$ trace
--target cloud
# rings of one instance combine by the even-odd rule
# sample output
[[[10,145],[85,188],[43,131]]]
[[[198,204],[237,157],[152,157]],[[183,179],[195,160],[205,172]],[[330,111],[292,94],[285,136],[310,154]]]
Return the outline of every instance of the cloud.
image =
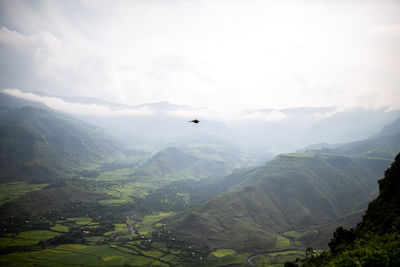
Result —
[[[302,106],[389,106],[399,108],[399,90],[400,48],[398,38],[400,19],[400,2],[371,0],[366,4],[356,1],[250,1],[239,0],[235,1],[77,1],[72,4],[64,1],[38,1],[33,5],[28,1],[5,1],[0,1],[0,88],[20,88],[26,91],[40,90],[49,94],[93,97],[115,102],[133,105],[150,102],[167,101],[179,104],[195,106],[220,107],[230,110],[234,109],[279,108]],[[265,119],[280,117],[272,114]],[[264,113],[251,116],[266,116]]]
[[[0,42],[11,47],[18,48],[22,48],[27,49],[36,48],[36,54],[35,52],[36,57],[40,57],[40,53],[44,52],[47,54],[53,54],[57,52],[60,48],[63,42],[57,38],[49,32],[42,31],[37,34],[33,35],[24,35],[16,31],[11,31],[6,27],[2,26],[0,29]],[[38,51],[42,49],[44,51]]]
[[[119,79],[119,74],[112,65],[107,56],[105,56],[94,47],[91,49],[84,46],[76,47],[60,39],[50,32],[46,31],[42,31],[32,34],[23,34],[17,31],[13,31],[4,26],[0,28],[0,54],[2,58],[0,76],[0,87],[5,88],[9,87],[22,88],[26,90],[39,90],[50,93],[73,96],[90,96],[117,101],[125,97]]]
[[[42,96],[29,92],[24,92],[18,89],[4,89],[3,92],[9,95],[20,98],[26,99],[32,101],[44,103],[44,104],[53,109],[63,112],[74,114],[82,115],[103,116],[130,116],[147,115],[154,114],[155,110],[145,106],[137,108],[121,108],[117,109],[102,105],[96,104],[86,104],[69,102],[57,97],[49,96]]]
[[[390,24],[388,25],[381,25],[373,27],[370,28],[370,30],[373,34],[380,35],[384,35],[384,36],[400,38],[400,24],[394,24],[390,25]]]
[[[182,117],[187,119],[192,118],[199,118],[209,120],[229,122],[242,121],[259,121],[274,122],[282,120],[288,116],[284,113],[279,111],[269,111],[265,112],[259,111],[251,111],[229,110],[222,108],[212,108],[214,107],[204,108],[178,107],[173,110],[156,110],[148,105],[144,105],[135,108],[123,107],[116,108],[99,104],[86,104],[66,101],[58,97],[50,96],[44,96],[29,92],[24,92],[18,89],[4,89],[3,93],[16,97],[28,100],[42,103],[53,109],[63,112],[80,115],[105,116],[131,116],[150,115],[160,113],[172,116]]]
[[[200,118],[208,120],[212,120],[228,122],[247,121],[259,121],[274,122],[282,120],[288,116],[286,114],[279,111],[270,111],[266,112],[256,111],[245,111],[239,110],[229,109],[218,107],[209,107],[207,108],[182,108],[168,112],[169,115],[181,117],[189,119],[190,118]]]

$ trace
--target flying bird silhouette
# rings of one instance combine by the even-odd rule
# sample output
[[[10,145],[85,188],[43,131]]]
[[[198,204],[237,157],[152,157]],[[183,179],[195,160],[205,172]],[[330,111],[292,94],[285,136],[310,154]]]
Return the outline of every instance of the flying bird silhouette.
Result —
[[[198,122],[199,124],[199,120],[195,119],[191,121],[188,122],[192,122],[197,124]]]

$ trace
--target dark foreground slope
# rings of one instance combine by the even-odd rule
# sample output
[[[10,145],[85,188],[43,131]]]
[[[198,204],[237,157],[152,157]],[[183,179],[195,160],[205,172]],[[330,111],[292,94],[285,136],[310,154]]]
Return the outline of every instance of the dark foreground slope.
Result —
[[[379,181],[379,195],[375,200],[370,203],[361,223],[357,226],[357,231],[362,232],[372,231],[372,232],[380,234],[398,232],[400,232],[400,153],[396,157],[395,161],[389,169],[385,173],[385,177]]]
[[[330,222],[351,212],[365,208],[376,192],[376,174],[362,167],[349,158],[344,156],[319,153],[304,153],[302,154],[284,154],[261,166],[236,172],[223,180],[231,190],[187,212],[177,215],[169,222],[174,230],[184,237],[193,242],[204,244],[211,248],[232,247],[236,249],[247,250],[265,249],[273,247],[276,241],[274,233],[281,232],[296,228],[322,224]]]
[[[15,108],[1,107],[3,113],[0,123],[0,182],[17,181],[21,180],[33,182],[46,181],[55,179],[65,177],[75,168],[96,161],[106,160],[121,155],[112,138],[99,128],[90,125],[64,115],[52,111],[30,107]]]

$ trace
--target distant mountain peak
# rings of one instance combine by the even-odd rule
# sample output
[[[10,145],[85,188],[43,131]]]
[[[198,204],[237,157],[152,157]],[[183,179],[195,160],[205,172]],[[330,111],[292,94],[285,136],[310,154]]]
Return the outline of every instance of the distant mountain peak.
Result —
[[[375,137],[379,137],[389,135],[393,135],[400,134],[400,118],[398,118],[391,123],[385,126],[377,135],[373,136],[373,138]]]

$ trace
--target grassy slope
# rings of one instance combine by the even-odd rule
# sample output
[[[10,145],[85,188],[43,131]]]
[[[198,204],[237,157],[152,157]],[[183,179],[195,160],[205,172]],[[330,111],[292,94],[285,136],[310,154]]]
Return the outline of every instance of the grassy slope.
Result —
[[[331,252],[325,253],[315,258],[309,258],[300,264],[302,266],[399,266],[400,264],[400,198],[399,194],[400,186],[400,154],[397,154],[395,161],[385,173],[384,179],[379,180],[379,189],[380,193],[376,199],[370,202],[361,222],[357,226],[354,230],[341,230],[338,228],[335,232],[329,244]]]
[[[17,216],[22,214],[26,214],[26,216],[33,216],[45,214],[47,212],[54,212],[63,210],[66,204],[77,202],[87,203],[90,202],[97,202],[98,200],[110,198],[104,194],[96,193],[91,193],[74,186],[65,186],[53,188],[50,186],[41,190],[30,192],[23,195],[18,199],[12,200],[1,206],[0,217],[5,216]]]
[[[133,177],[141,177],[148,176],[161,178],[171,176],[181,179],[198,179],[208,177],[222,177],[231,173],[234,169],[244,165],[246,161],[244,153],[224,146],[210,145],[211,146],[183,147],[171,147],[159,152],[147,161],[144,165],[131,175]]]
[[[37,182],[49,180],[53,180],[57,178],[65,178],[72,169],[79,167],[91,162],[110,159],[121,155],[110,137],[100,129],[73,119],[61,114],[36,108],[24,107],[24,108],[13,110],[2,120],[2,126],[0,126],[0,182],[15,181],[24,181]]]
[[[307,153],[309,154],[295,154],[281,155],[274,160],[258,167],[240,171],[226,178],[226,182],[231,184],[232,191],[220,195],[188,212],[175,216],[171,222],[175,230],[195,242],[203,243],[212,248],[232,247],[232,248],[249,250],[270,248],[274,246],[275,241],[273,233],[280,231],[285,231],[293,227],[303,227],[322,224],[332,221],[347,213],[360,209],[372,196],[377,177],[371,172],[362,168],[347,157],[330,155]]]

